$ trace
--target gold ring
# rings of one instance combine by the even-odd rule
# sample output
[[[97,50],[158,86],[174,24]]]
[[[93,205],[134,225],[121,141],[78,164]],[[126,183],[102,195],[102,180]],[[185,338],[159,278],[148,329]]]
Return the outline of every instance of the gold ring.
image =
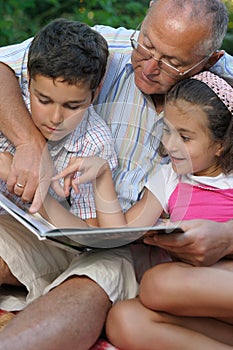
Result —
[[[17,183],[16,186],[20,188],[24,188],[25,186],[19,183]]]

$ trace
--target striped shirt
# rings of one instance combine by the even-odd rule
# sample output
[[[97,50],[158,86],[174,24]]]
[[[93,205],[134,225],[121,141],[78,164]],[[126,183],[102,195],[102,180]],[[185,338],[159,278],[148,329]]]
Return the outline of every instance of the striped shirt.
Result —
[[[106,122],[110,128],[113,136],[118,157],[119,166],[114,176],[117,191],[122,208],[126,210],[137,201],[144,186],[150,174],[156,169],[156,165],[161,162],[157,152],[162,130],[162,113],[157,114],[154,105],[150,96],[142,93],[136,86],[134,80],[134,74],[131,62],[131,54],[132,50],[130,42],[130,37],[133,31],[122,28],[115,29],[107,26],[95,26],[94,28],[104,36],[108,43],[110,54],[106,72],[100,93],[94,103],[94,107],[97,112]],[[27,91],[26,75],[27,53],[31,40],[30,38],[21,44],[9,46],[5,48],[0,49],[0,60],[10,65],[18,77],[23,94]],[[211,70],[225,77],[233,77],[233,58],[226,53],[216,64]]]
[[[77,157],[98,156],[107,160],[113,172],[117,165],[117,158],[111,133],[105,122],[97,114],[91,105],[85,113],[83,120],[74,131],[65,138],[57,142],[48,141],[48,146],[56,171],[60,172],[67,167],[70,158]],[[70,210],[73,214],[82,218],[83,219],[95,218],[96,214],[93,189],[91,183],[87,183],[79,186],[79,193],[77,194],[72,190],[69,197]],[[0,152],[8,151],[13,155],[16,149],[4,135],[0,133]],[[14,195],[10,195],[7,191],[6,184],[3,180],[0,180],[0,190],[11,196],[12,200],[24,208],[28,206],[21,202],[20,198]],[[64,198],[59,198],[57,194],[51,189],[50,190],[51,195],[60,201],[64,201]],[[61,185],[63,185],[63,180],[61,180]]]

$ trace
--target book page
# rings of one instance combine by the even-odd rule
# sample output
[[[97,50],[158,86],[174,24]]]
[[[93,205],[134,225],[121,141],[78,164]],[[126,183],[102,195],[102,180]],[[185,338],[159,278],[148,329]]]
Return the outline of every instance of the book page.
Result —
[[[44,239],[46,238],[40,235],[44,233],[51,229],[56,228],[37,213],[38,214],[31,214],[25,211],[18,206],[0,192],[0,205],[10,214],[32,232],[37,235],[38,239]]]

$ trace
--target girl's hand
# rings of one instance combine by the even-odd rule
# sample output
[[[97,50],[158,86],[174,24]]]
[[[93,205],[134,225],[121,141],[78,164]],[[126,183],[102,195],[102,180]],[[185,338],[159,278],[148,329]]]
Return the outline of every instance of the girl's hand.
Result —
[[[78,192],[78,186],[81,184],[91,182],[101,176],[105,171],[109,169],[108,161],[99,157],[85,157],[83,158],[79,157],[75,157],[70,159],[68,166],[61,172],[52,178],[53,181],[57,181],[59,179],[64,177],[64,191],[66,196],[68,197],[71,186],[77,194]]]

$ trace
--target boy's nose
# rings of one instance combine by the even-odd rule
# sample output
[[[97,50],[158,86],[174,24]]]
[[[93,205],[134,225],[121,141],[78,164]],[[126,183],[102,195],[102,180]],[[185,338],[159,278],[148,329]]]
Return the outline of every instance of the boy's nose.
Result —
[[[55,106],[52,112],[51,111],[50,120],[51,122],[56,125],[62,123],[64,119],[62,111],[62,108],[59,106]]]

